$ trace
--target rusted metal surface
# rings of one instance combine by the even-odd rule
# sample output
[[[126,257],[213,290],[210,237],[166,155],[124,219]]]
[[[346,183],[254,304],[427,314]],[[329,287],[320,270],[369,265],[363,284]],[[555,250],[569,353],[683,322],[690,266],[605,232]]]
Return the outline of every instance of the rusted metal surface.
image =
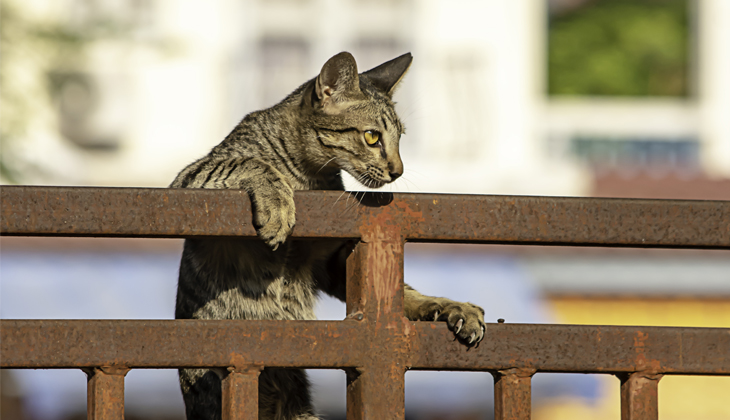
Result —
[[[247,367],[229,367],[223,380],[221,385],[222,397],[222,420],[258,420],[258,379],[262,368],[257,366],[251,366]]]
[[[405,370],[402,366],[398,366],[381,354],[382,358],[380,362],[373,363],[368,366],[347,371],[347,419],[362,420],[373,419],[403,419],[405,415],[405,401],[404,394],[405,390],[404,379]]]
[[[281,367],[340,368],[367,366],[381,359],[401,363],[393,352],[394,347],[403,346],[404,362],[408,368],[423,370],[467,370],[489,371],[510,368],[524,368],[547,372],[574,372],[617,373],[651,370],[671,374],[730,375],[730,328],[692,328],[503,324],[488,324],[486,337],[477,348],[468,349],[453,340],[453,334],[441,323],[418,322],[372,325],[358,321],[209,321],[187,320],[124,321],[98,320],[1,320],[0,325],[0,366],[4,368],[63,368],[123,365],[132,368],[221,367],[252,365]]]
[[[367,232],[348,259],[347,314],[359,328],[358,342],[337,347],[342,353],[352,353],[355,346],[359,347],[361,360],[347,370],[347,419],[363,420],[368,419],[401,419],[405,417],[404,378],[409,352],[411,325],[403,316],[403,259],[404,249],[397,225],[379,225],[379,229]]]
[[[621,381],[621,420],[658,420],[658,383],[662,376],[658,374],[650,372],[635,372],[628,374],[622,374],[618,376]]]
[[[427,369],[435,369],[440,365],[452,370],[497,370],[509,367],[534,368],[544,372],[629,372],[651,369],[667,373],[712,374],[730,374],[730,328],[685,328],[663,327],[524,324],[488,324],[486,337],[477,348],[468,351],[456,342],[448,341],[449,334],[441,325],[428,323],[417,323],[413,347],[420,350],[411,354],[411,365]]]
[[[392,194],[370,194],[343,197],[337,192],[297,192],[297,225],[292,236],[303,238],[351,238],[359,241],[347,262],[347,319],[341,322],[319,321],[136,321],[0,320],[0,368],[83,368],[89,372],[89,418],[122,419],[124,375],[129,368],[211,367],[226,372],[223,382],[223,419],[257,419],[259,370],[266,367],[343,368],[347,373],[347,418],[359,420],[404,419],[404,374],[407,369],[491,371],[495,376],[495,419],[529,419],[531,376],[536,372],[614,373],[622,378],[622,419],[656,418],[657,382],[662,374],[730,375],[730,329],[548,325],[488,324],[486,338],[474,349],[459,344],[443,323],[411,322],[403,317],[403,255],[405,241],[700,248],[730,249],[730,202]],[[144,237],[254,236],[248,196],[242,191],[28,187],[4,187],[0,192],[0,235]]]
[[[373,221],[398,225],[404,238],[412,241],[617,246],[709,248],[730,249],[730,201],[693,201],[491,196],[371,193],[355,197],[337,192],[311,191],[296,193],[297,223],[293,233],[295,237],[321,237],[360,238]],[[30,187],[3,187],[0,193],[1,208],[0,231],[3,235],[89,236],[171,237],[192,236],[254,236],[248,196],[243,191],[227,190]]]
[[[117,367],[93,367],[95,368],[85,370],[87,374],[87,418],[90,420],[124,420],[124,378],[129,369]]]
[[[535,372],[535,369],[528,369],[512,368],[494,372],[494,394],[495,420],[529,420],[531,416],[531,379]]]

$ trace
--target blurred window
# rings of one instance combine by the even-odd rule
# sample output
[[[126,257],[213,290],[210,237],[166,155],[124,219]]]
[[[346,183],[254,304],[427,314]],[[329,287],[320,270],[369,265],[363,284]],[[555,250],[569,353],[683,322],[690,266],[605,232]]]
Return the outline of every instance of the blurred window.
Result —
[[[690,42],[690,0],[548,0],[549,19],[547,64],[548,66],[548,95],[648,96],[686,97],[690,92],[689,70]]]
[[[660,138],[619,138],[581,137],[574,137],[571,142],[571,151],[573,155],[599,172],[619,170],[623,172],[645,172],[657,174],[676,173],[696,173],[700,170],[699,143],[697,139],[691,138],[666,139]]]
[[[59,118],[59,128],[62,135],[79,147],[87,150],[108,151],[117,151],[128,125],[129,99],[126,88],[126,79],[118,75],[87,72],[80,71],[74,72],[68,72],[56,71],[49,74],[50,83],[55,101]]]

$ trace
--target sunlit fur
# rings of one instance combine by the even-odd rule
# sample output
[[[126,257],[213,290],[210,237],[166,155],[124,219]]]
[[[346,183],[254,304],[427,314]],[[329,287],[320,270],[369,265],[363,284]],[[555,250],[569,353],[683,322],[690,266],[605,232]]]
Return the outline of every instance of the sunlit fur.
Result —
[[[322,291],[345,301],[345,260],[350,250],[349,244],[335,240],[307,241],[286,240],[295,223],[294,190],[344,190],[340,171],[345,170],[366,186],[379,187],[397,178],[404,171],[399,152],[399,140],[404,128],[395,111],[391,96],[411,63],[409,53],[359,75],[353,56],[341,52],[325,64],[320,75],[302,85],[280,103],[270,108],[247,115],[224,140],[207,155],[186,167],[170,185],[174,188],[242,189],[248,192],[253,206],[253,223],[261,240],[226,239],[187,239],[185,243],[180,268],[175,316],[179,319],[244,319],[313,320],[317,294]],[[259,388],[260,420],[317,419],[311,406],[308,381],[302,369],[266,369],[261,373]],[[478,343],[484,335],[483,311],[474,305],[424,296],[406,285],[405,292],[405,315],[412,320],[444,320],[460,340],[469,346]],[[180,380],[188,419],[220,420],[221,416],[221,372],[205,369],[180,369]],[[369,130],[380,132],[379,143],[368,145],[363,133]]]

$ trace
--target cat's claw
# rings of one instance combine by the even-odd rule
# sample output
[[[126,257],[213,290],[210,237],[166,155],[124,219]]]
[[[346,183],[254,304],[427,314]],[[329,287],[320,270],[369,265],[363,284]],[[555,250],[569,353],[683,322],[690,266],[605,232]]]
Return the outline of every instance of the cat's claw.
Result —
[[[445,321],[450,329],[459,341],[466,345],[471,346],[477,344],[483,339],[485,334],[484,319],[484,311],[479,307],[470,303],[466,303],[450,301],[445,302],[441,301],[432,301],[423,306],[424,320]]]

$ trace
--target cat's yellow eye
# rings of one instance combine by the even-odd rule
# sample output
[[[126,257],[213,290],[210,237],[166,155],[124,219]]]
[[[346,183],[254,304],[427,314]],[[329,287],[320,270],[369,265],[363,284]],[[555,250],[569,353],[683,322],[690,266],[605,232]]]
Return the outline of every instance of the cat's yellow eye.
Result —
[[[380,133],[376,131],[370,130],[364,132],[364,137],[367,144],[372,146],[376,144],[380,139]]]

